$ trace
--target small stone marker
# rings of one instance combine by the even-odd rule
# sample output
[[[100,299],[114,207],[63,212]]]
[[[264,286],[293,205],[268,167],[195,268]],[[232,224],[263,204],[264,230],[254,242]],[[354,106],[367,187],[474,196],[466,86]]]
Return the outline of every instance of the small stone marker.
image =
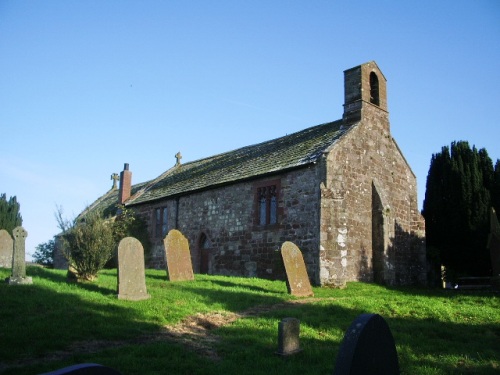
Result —
[[[121,373],[111,368],[103,366],[98,364],[90,363],[86,363],[82,364],[79,364],[67,367],[54,371],[41,374],[39,375],[121,375]]]
[[[166,254],[168,278],[171,281],[183,281],[194,280],[194,276],[190,251],[188,241],[180,231],[174,229],[169,231],[168,235],[164,238],[164,245]]]
[[[150,296],[147,292],[145,278],[145,273],[144,252],[142,244],[136,239],[132,237],[126,237],[120,241],[118,248],[118,298],[120,299],[136,301],[150,298]]]
[[[278,349],[277,354],[285,356],[295,354],[303,350],[300,347],[299,341],[300,329],[300,321],[295,318],[285,318],[278,324]]]
[[[32,278],[26,276],[25,248],[25,241],[28,234],[26,230],[22,227],[17,227],[13,230],[14,242],[13,251],[12,272],[12,276],[8,280],[9,285],[15,285],[32,284]]]
[[[301,251],[294,243],[288,241],[283,243],[281,250],[281,253],[285,268],[287,277],[287,284],[288,292],[292,295],[300,297],[309,296],[313,296],[314,294],[309,279],[303,257]]]
[[[12,268],[13,250],[13,240],[9,233],[5,229],[1,229],[0,232],[0,267],[7,268]]]
[[[386,375],[399,374],[399,366],[397,353],[394,340],[391,332],[385,320],[379,314],[361,314],[352,322],[345,335],[337,356],[333,375]]]

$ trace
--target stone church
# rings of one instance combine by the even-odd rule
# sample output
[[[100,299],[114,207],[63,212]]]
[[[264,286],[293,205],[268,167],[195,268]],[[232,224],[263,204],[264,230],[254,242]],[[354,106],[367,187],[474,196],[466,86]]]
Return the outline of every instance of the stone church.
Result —
[[[386,79],[375,62],[369,62],[344,71],[345,97],[343,119],[310,127],[286,136],[184,164],[179,153],[175,165],[151,181],[132,184],[132,173],[126,163],[116,186],[89,207],[109,210],[118,203],[132,209],[147,222],[152,244],[147,266],[156,268],[165,267],[163,239],[171,228],[179,230],[188,238],[195,272],[200,273],[283,279],[284,271],[279,251],[284,241],[292,241],[301,249],[312,284],[342,286],[347,281],[364,281],[392,285],[424,284],[426,279],[425,232],[424,221],[418,210],[416,177],[391,134],[387,101]]]

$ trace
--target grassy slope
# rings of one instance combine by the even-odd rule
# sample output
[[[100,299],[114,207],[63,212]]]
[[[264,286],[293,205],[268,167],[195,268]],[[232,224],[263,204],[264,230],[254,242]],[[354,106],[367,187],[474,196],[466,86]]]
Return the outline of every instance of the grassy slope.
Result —
[[[147,270],[147,287],[152,299],[135,302],[118,300],[116,296],[116,270],[104,270],[95,284],[67,284],[64,271],[28,267],[28,275],[33,277],[33,285],[19,286],[0,285],[0,372],[7,374],[35,374],[82,362],[95,362],[113,367],[125,374],[221,374],[306,374],[331,374],[339,347],[346,329],[359,314],[367,312],[378,313],[386,319],[396,341],[402,374],[491,374],[500,373],[500,296],[494,293],[404,288],[388,288],[371,284],[351,283],[343,290],[314,288],[315,296],[323,300],[263,312],[257,316],[241,319],[213,331],[220,339],[212,344],[221,358],[215,361],[172,341],[139,341],[144,335],[158,332],[164,325],[173,325],[190,315],[217,311],[239,312],[258,305],[273,305],[293,298],[287,294],[285,283],[254,279],[196,275],[196,282],[167,282],[165,271]],[[278,322],[285,317],[295,317],[301,320],[301,345],[303,352],[296,356],[284,359],[276,355]],[[62,360],[39,361],[59,351],[73,353]],[[94,353],[88,353],[88,343],[102,343]],[[121,345],[106,349],[107,342],[123,341]],[[9,277],[9,270],[0,269],[0,278]],[[39,360],[31,364],[29,359]]]

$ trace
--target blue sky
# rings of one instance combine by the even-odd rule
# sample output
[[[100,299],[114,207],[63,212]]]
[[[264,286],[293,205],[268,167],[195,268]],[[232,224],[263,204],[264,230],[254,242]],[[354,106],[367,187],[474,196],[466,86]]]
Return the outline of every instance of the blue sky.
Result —
[[[464,140],[479,148],[485,148],[494,161],[500,157],[500,0],[384,1],[237,1],[184,1],[0,0],[0,193],[18,197],[27,234],[26,253],[33,253],[37,245],[51,239],[58,231],[54,213],[59,205],[67,218],[72,218],[111,187],[110,175],[129,163],[134,183],[150,180],[175,164],[175,154],[180,150],[185,162],[250,145],[341,118],[343,109],[343,71],[374,59],[388,80],[388,102],[392,134],[419,180],[419,205],[421,209],[431,156],[455,140]]]

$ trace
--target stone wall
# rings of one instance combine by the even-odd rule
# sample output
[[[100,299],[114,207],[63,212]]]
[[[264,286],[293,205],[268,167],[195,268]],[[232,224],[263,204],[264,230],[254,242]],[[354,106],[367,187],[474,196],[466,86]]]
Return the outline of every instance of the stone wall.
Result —
[[[321,238],[321,284],[340,284],[347,280],[378,281],[387,284],[405,284],[425,282],[424,222],[418,211],[416,179],[389,131],[388,113],[374,105],[364,102],[361,114],[361,122],[353,126],[349,131],[326,157],[326,179],[322,187]]]
[[[153,204],[139,206],[133,208],[141,214],[148,224],[153,245],[151,256],[147,261],[148,267],[165,268],[165,258],[162,238],[153,236],[154,210],[159,207],[168,207],[168,229],[179,229],[188,239],[192,255],[194,272],[199,272],[202,259],[201,239],[206,237],[209,241],[208,256],[208,273],[215,274],[284,279],[284,271],[279,251],[284,241],[293,241],[302,250],[312,282],[318,281],[319,257],[319,184],[317,180],[317,167],[311,166],[264,179],[238,183],[182,196]],[[267,226],[259,226],[256,219],[256,187],[266,183],[275,183],[279,186],[278,201],[278,224]]]

